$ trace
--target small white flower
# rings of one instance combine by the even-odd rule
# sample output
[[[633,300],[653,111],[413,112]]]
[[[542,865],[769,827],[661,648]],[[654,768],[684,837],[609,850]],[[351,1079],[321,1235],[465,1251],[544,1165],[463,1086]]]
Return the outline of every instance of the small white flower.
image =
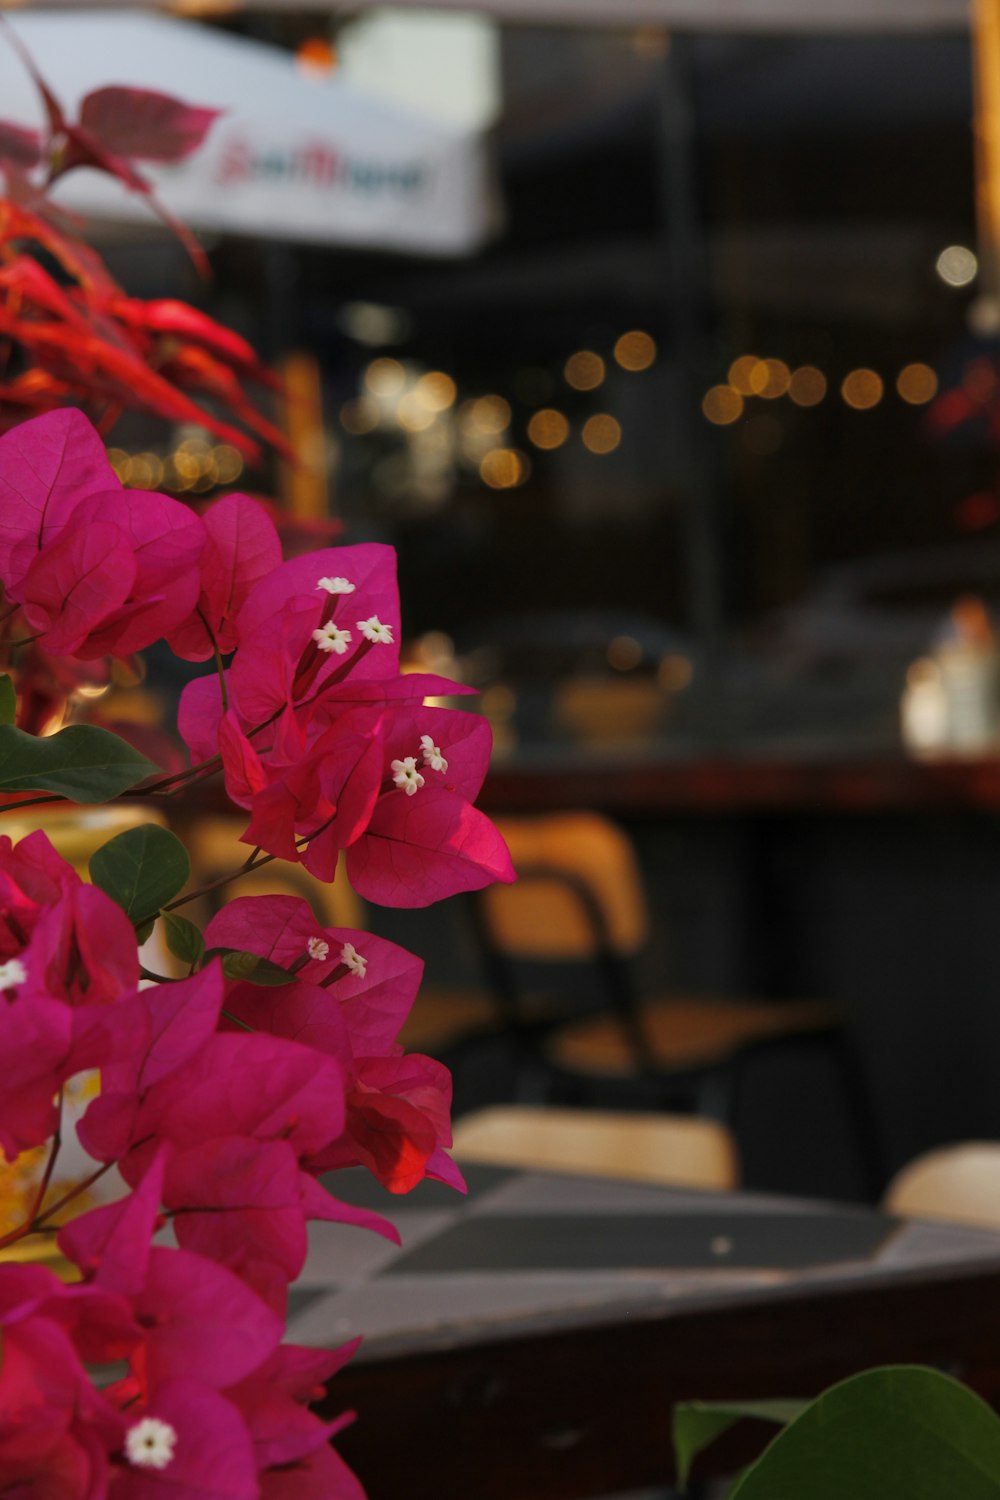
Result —
[[[27,972],[21,961],[15,958],[0,964],[0,990],[12,988],[25,982],[27,978]]]
[[[331,594],[349,594],[355,591],[356,585],[345,578],[324,576],[317,581],[317,588],[323,589]]]
[[[391,762],[391,769],[393,773],[393,781],[396,786],[405,790],[408,796],[414,795],[418,789],[424,786],[425,780],[418,770],[415,757],[407,757],[401,760],[397,759]]]
[[[329,952],[329,944],[323,939],[315,936],[308,938],[307,947],[308,956],[315,961],[322,962],[328,958]]]
[[[312,638],[321,651],[344,655],[352,638],[350,630],[339,628],[331,621],[312,632]]]
[[[177,1439],[177,1432],[171,1425],[156,1418],[146,1417],[131,1427],[126,1434],[125,1445],[126,1455],[132,1464],[161,1470],[167,1467],[172,1460]]]
[[[439,747],[435,745],[430,735],[422,734],[420,742],[425,764],[435,771],[446,772],[448,768],[448,762],[443,756]]]
[[[374,614],[366,620],[357,622],[357,628],[368,641],[374,643],[393,643],[394,639],[391,626],[381,622]]]
[[[351,943],[345,943],[341,951],[341,961],[354,974],[361,979],[365,978],[368,959],[359,953]]]

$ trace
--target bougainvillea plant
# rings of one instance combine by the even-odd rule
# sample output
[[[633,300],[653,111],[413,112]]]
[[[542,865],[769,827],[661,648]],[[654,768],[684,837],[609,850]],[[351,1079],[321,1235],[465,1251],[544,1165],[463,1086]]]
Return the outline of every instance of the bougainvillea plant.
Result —
[[[8,1162],[42,1146],[47,1164],[24,1220],[0,1239],[0,1247],[53,1239],[75,1272],[68,1282],[43,1265],[0,1262],[0,1494],[82,1500],[188,1494],[230,1500],[360,1496],[360,1486],[329,1444],[339,1424],[321,1422],[307,1404],[353,1350],[321,1351],[282,1344],[288,1286],[304,1265],[308,1220],[345,1221],[394,1238],[389,1222],[338,1200],[325,1174],[359,1164],[395,1193],[429,1178],[462,1187],[448,1154],[450,1078],[432,1058],[405,1054],[395,1038],[416,996],[423,964],[396,945],[359,931],[322,926],[305,900],[289,896],[236,896],[201,931],[181,910],[194,899],[185,845],[159,822],[121,832],[95,852],[86,882],[38,829],[16,843],[0,834],[0,1146]],[[392,549],[375,543],[324,549],[285,563],[268,513],[245,495],[228,495],[197,515],[173,498],[121,488],[96,431],[82,413],[69,408],[35,417],[0,437],[0,632],[8,670],[0,679],[0,792],[5,806],[168,797],[216,772],[247,820],[240,874],[285,859],[329,881],[342,860],[355,891],[372,902],[416,907],[514,875],[496,828],[472,805],[488,765],[490,729],[479,714],[424,706],[424,697],[464,691],[439,677],[399,673],[399,606]],[[165,776],[123,739],[96,725],[74,724],[39,739],[17,725],[19,659],[29,651],[81,663],[128,656],[158,641],[208,669],[183,691],[178,724],[191,753],[190,769]],[[74,1129],[93,1166],[87,1179],[53,1201],[50,1186],[69,1121],[62,1106],[71,1079],[96,1068],[101,1087]],[[138,951],[155,927],[183,969],[180,979],[147,972]],[[122,1195],[60,1224],[82,1192],[118,1172]],[[117,1377],[102,1385],[93,1368],[118,1364]]]
[[[143,300],[127,296],[82,235],[80,221],[54,204],[49,190],[69,172],[83,167],[116,177],[125,191],[140,194],[183,241],[199,269],[206,270],[205,256],[194,237],[163,208],[141,168],[147,162],[167,164],[183,162],[201,144],[218,113],[150,90],[113,86],[95,90],[81,101],[78,120],[71,120],[10,27],[4,25],[0,41],[14,45],[34,79],[44,106],[46,129],[38,131],[0,119],[0,169],[6,189],[0,200],[0,431],[32,414],[74,403],[87,410],[105,434],[125,408],[137,408],[176,422],[195,422],[257,462],[262,454],[258,438],[289,456],[286,441],[246,394],[247,384],[276,389],[279,383],[244,339],[190,305],[174,299]]]

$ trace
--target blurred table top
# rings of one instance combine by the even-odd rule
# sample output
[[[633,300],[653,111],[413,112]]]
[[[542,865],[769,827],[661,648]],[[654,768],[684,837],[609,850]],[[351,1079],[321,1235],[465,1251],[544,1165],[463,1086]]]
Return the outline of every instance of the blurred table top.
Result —
[[[362,1477],[371,1500],[440,1500],[581,1497],[670,1480],[670,1409],[677,1399],[802,1395],[872,1364],[921,1361],[973,1376],[988,1396],[1000,1393],[1000,1232],[891,1219],[871,1210],[761,1195],[705,1193],[599,1179],[474,1167],[466,1199],[431,1183],[395,1201],[359,1173],[338,1174],[327,1183],[340,1196],[387,1212],[402,1232],[402,1248],[345,1225],[314,1224],[309,1260],[292,1294],[288,1336],[295,1342],[331,1346],[363,1333],[362,1351],[331,1386],[330,1411],[356,1408],[361,1418],[337,1443]]]

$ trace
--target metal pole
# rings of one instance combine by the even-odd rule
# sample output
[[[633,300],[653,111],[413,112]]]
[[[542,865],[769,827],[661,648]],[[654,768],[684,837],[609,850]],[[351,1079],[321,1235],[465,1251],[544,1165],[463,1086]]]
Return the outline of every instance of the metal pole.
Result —
[[[709,291],[706,248],[695,180],[695,131],[691,38],[673,35],[661,66],[658,96],[658,153],[664,252],[664,286],[669,346],[676,372],[675,395],[666,417],[671,435],[672,470],[679,488],[691,591],[688,618],[704,653],[707,676],[716,676],[725,644],[724,564],[719,463],[699,405],[709,371]]]

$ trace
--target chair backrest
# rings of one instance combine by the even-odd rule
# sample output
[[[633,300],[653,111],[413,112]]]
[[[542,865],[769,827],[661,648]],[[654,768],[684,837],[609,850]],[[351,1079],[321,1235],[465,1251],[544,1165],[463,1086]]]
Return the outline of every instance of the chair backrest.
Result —
[[[500,1105],[460,1118],[454,1128],[454,1152],[459,1162],[479,1162],[722,1190],[734,1189],[739,1183],[738,1153],[731,1132],[718,1122],[698,1116]]]
[[[891,1213],[909,1217],[940,1219],[1000,1228],[1000,1142],[965,1142],[929,1151],[909,1162],[893,1178],[883,1194],[883,1207]]]
[[[648,930],[647,906],[641,874],[630,839],[616,824],[594,812],[571,812],[495,820],[508,845],[519,878],[514,884],[489,886],[479,897],[480,916],[490,945],[500,953],[517,958],[555,961],[592,959],[603,947],[621,956],[630,956],[642,946]]]

